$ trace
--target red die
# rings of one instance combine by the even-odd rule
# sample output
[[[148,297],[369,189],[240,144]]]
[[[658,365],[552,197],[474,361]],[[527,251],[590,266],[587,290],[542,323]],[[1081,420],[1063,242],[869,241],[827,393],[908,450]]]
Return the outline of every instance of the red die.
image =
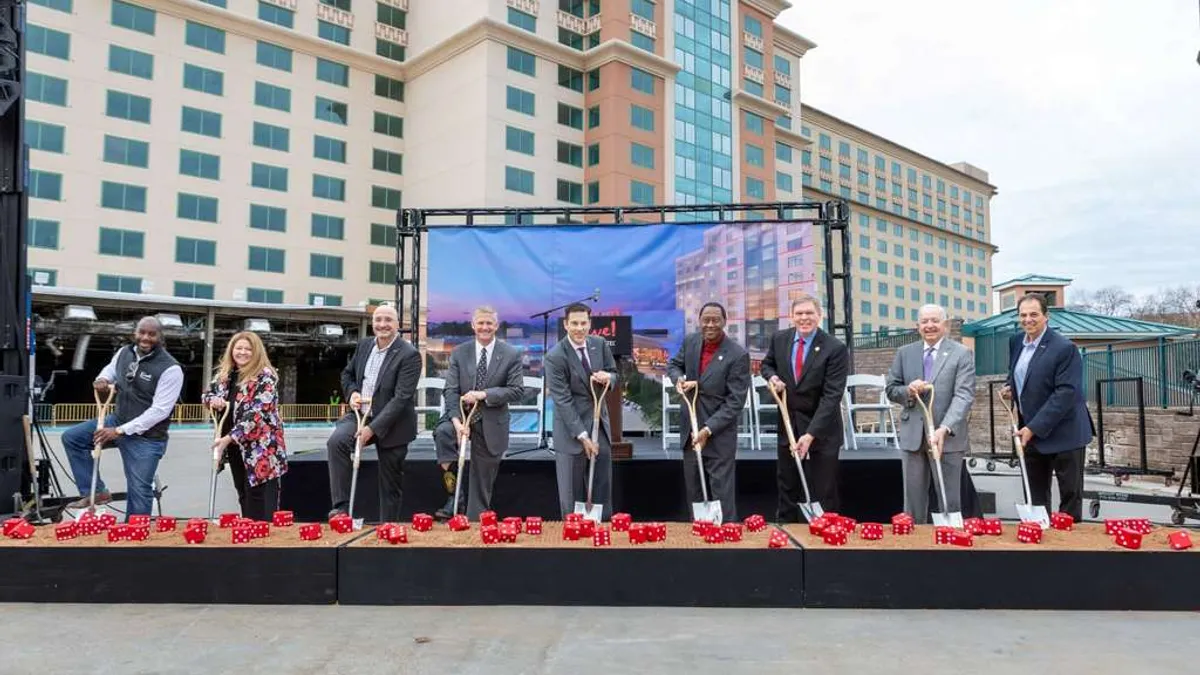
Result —
[[[155,528],[156,532],[160,532],[175,531],[177,528],[177,520],[173,517],[160,516],[155,522]]]
[[[107,531],[107,539],[109,543],[131,540],[131,526],[124,524],[120,524],[110,527]]]
[[[470,529],[469,521],[466,515],[462,514],[456,514],[449,520],[448,525],[449,529],[456,532],[464,531]]]
[[[999,518],[985,519],[982,519],[983,529],[983,534],[990,536],[999,536],[1003,534],[1003,526],[1002,522]]]
[[[934,540],[936,544],[947,544],[951,543],[953,535],[955,531],[952,527],[939,526],[934,528]]]
[[[344,513],[339,513],[329,519],[329,526],[333,531],[344,534],[353,531],[353,522],[350,516]]]
[[[667,528],[665,523],[657,522],[647,524],[647,542],[665,542],[667,538]]]
[[[238,522],[240,518],[239,514],[235,513],[222,513],[219,517],[219,527],[222,529],[226,529],[234,527]]]
[[[1068,531],[1073,529],[1074,519],[1072,515],[1062,512],[1056,512],[1051,515],[1051,527],[1057,530],[1061,530]]]
[[[188,544],[200,544],[205,542],[206,536],[206,530],[198,528],[192,528],[190,527],[185,529],[183,536],[185,540]]]
[[[1178,531],[1168,535],[1168,540],[1170,547],[1174,550],[1184,550],[1192,547],[1192,542],[1189,534],[1185,531]]]
[[[393,545],[401,543],[408,543],[407,531],[405,527],[397,524],[392,527],[387,536],[387,541]]]
[[[254,538],[252,529],[250,526],[238,525],[231,528],[231,542],[235,544],[244,544],[248,543]]]
[[[592,537],[596,528],[596,522],[585,518],[584,520],[579,521],[580,530],[580,534],[582,538]]]
[[[307,541],[311,541],[319,539],[323,536],[323,530],[320,523],[311,523],[307,524],[301,525],[299,529],[299,535],[301,540]]]
[[[611,527],[613,532],[627,531],[632,523],[632,518],[630,514],[626,513],[615,513],[611,518]]]
[[[609,528],[601,526],[595,529],[592,536],[593,546],[596,547],[607,546],[611,545],[611,534]]]
[[[714,525],[711,521],[695,520],[692,524],[692,535],[700,537],[705,537],[714,526]]]
[[[206,535],[210,524],[207,520],[200,518],[193,518],[188,520],[184,528],[188,530],[196,529],[201,531]]]
[[[412,516],[412,526],[414,530],[421,532],[426,532],[432,529],[434,520],[430,514],[419,513]]]
[[[117,517],[111,513],[105,513],[100,515],[97,519],[99,522],[102,530],[105,530],[113,526],[117,523]]]
[[[101,531],[100,525],[97,520],[84,518],[77,521],[78,527],[78,532],[79,536],[89,536],[97,534]]]
[[[498,525],[497,512],[488,510],[480,513],[479,518],[479,522],[481,526]]]
[[[1143,536],[1141,533],[1130,529],[1122,529],[1115,534],[1114,539],[1115,543],[1125,548],[1136,550],[1141,548]]]
[[[882,524],[874,523],[863,523],[860,530],[860,535],[863,540],[881,540],[884,535],[883,527]]]
[[[577,541],[580,539],[582,532],[582,527],[580,521],[569,521],[564,524],[563,531],[563,539],[570,541]]]
[[[12,527],[9,536],[15,539],[29,539],[34,535],[36,528],[30,523],[24,521]]]
[[[149,524],[143,525],[130,525],[128,540],[133,541],[145,541],[149,538],[150,532]]]
[[[733,522],[723,524],[720,529],[722,535],[725,541],[732,542],[740,542],[743,538],[742,525],[738,523],[731,523]]]
[[[385,523],[376,527],[376,530],[375,530],[378,540],[386,540],[388,531],[397,526],[393,523]]]
[[[914,521],[912,516],[906,513],[895,514],[891,519],[892,527],[892,531],[894,535],[909,535],[913,533],[914,529]]]
[[[828,545],[838,546],[847,544],[848,538],[848,531],[837,526],[832,527],[827,527],[822,534],[823,541]]]
[[[515,526],[508,523],[500,523],[497,527],[500,540],[507,543],[515,543],[517,540],[518,532]]]
[[[253,538],[267,538],[270,534],[270,523],[263,521],[255,521],[249,525]]]
[[[821,536],[823,534],[824,530],[835,525],[837,521],[827,515],[823,515],[810,521],[809,526],[810,534],[817,536]]]
[[[1149,519],[1147,518],[1133,518],[1124,520],[1124,529],[1128,529],[1143,535],[1148,534],[1152,531],[1153,527]]]
[[[724,543],[725,540],[724,535],[720,528],[713,528],[704,533],[703,540],[709,544],[719,544]]]
[[[285,527],[294,525],[294,513],[291,511],[275,511],[272,516],[272,524],[277,527]]]
[[[1043,535],[1041,527],[1035,523],[1023,522],[1018,525],[1017,532],[1017,540],[1023,543],[1041,543]]]
[[[542,533],[543,521],[541,517],[534,516],[526,517],[525,524],[525,533],[532,535],[541,535]]]
[[[496,544],[500,542],[500,538],[498,526],[494,521],[485,525],[481,525],[480,529],[481,539],[484,544]]]
[[[583,518],[582,514],[577,513],[573,513],[567,514],[564,519],[565,522],[582,522]]]
[[[768,548],[785,548],[788,544],[788,538],[786,534],[780,530],[774,530],[771,534],[768,540]]]
[[[848,533],[853,533],[856,529],[858,524],[855,519],[844,516],[836,516],[836,526]]]
[[[754,514],[745,519],[744,523],[747,530],[751,532],[757,532],[766,528],[767,524],[764,517],[759,514]]]
[[[127,523],[133,525],[149,525],[151,521],[150,515],[144,514],[138,514],[136,515],[130,515],[127,520]]]
[[[522,526],[523,522],[520,517],[513,516],[504,518],[502,522],[509,525],[513,526],[516,530],[517,534],[520,534],[522,531]]]
[[[10,536],[14,528],[22,523],[27,522],[22,518],[18,517],[15,517],[4,520],[3,524],[3,536]]]
[[[646,526],[642,524],[631,524],[628,530],[629,540],[631,544],[643,544],[648,542],[648,535]]]
[[[950,541],[952,545],[964,547],[973,547],[973,534],[965,531],[955,531],[951,534]]]
[[[70,521],[59,522],[55,527],[55,536],[58,541],[64,541],[76,538],[79,534],[79,526],[76,522]]]
[[[973,535],[981,535],[985,533],[985,527],[982,518],[968,518],[963,521],[963,530]]]

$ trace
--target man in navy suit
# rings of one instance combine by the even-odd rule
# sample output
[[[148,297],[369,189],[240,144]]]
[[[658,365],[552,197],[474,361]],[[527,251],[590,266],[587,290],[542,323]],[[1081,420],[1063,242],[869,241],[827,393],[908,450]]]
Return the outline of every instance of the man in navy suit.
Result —
[[[1049,507],[1051,492],[1051,474],[1056,475],[1060,494],[1060,510],[1082,521],[1082,504],[1084,449],[1093,436],[1093,427],[1083,388],[1082,358],[1073,343],[1048,326],[1048,310],[1045,298],[1041,294],[1029,293],[1018,302],[1018,318],[1024,333],[1016,335],[1010,340],[1010,372],[1001,394],[1007,401],[1016,396],[1018,412],[1018,434],[1026,450],[1026,461],[1033,504]]]

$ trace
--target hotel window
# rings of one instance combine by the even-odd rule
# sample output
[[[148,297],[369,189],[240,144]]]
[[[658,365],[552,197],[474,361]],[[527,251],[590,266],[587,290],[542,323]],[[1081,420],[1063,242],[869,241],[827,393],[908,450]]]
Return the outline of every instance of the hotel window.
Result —
[[[374,131],[377,133],[397,138],[403,138],[403,118],[376,111],[374,114]]]
[[[578,145],[559,141],[557,143],[557,162],[566,164],[577,167],[582,167],[583,157],[583,147]]]
[[[275,24],[290,29],[294,28],[294,11],[260,0],[258,1],[258,18],[263,21]]]
[[[338,139],[326,137],[318,135],[314,135],[314,157],[320,159],[341,163],[345,163],[347,153],[345,141]]]
[[[400,102],[404,102],[404,82],[381,75],[375,74],[375,95]]]
[[[30,148],[41,150],[48,152],[63,153],[65,149],[65,127],[58,125],[27,120],[25,124],[26,141]]]
[[[103,161],[111,163],[143,168],[148,168],[149,144],[143,141],[113,136],[105,135],[103,146]]]
[[[631,202],[635,204],[646,205],[654,205],[654,186],[636,180],[630,182],[630,188]]]
[[[220,138],[222,131],[222,117],[220,113],[183,106],[181,126],[182,131],[213,137]]]
[[[176,297],[198,299],[214,299],[215,295],[215,285],[190,282],[175,281],[173,295]]]
[[[101,227],[99,231],[99,253],[103,255],[109,255],[125,257],[144,258],[144,233],[136,231]]]
[[[507,69],[531,76],[536,76],[536,58],[534,54],[509,46],[507,49]]]
[[[108,292],[116,292],[136,294],[141,293],[142,282],[142,278],[125,276],[101,274],[97,276],[97,290]]]
[[[252,143],[256,146],[286,152],[290,150],[290,131],[285,128],[254,121],[252,131]]]
[[[153,55],[115,45],[110,45],[108,67],[110,71],[149,80],[153,79],[153,66],[154,60]]]
[[[651,95],[655,93],[655,80],[654,76],[647,72],[636,68],[631,68],[631,86],[634,90]],[[561,72],[560,74],[560,84],[561,82]]]
[[[765,165],[765,161],[763,149],[759,146],[747,143],[745,146],[745,157],[748,165],[758,167],[762,167]]]
[[[337,124],[344,125],[348,124],[348,104],[321,97],[316,97],[315,102],[315,119],[322,120]]]
[[[532,33],[536,33],[536,17],[517,10],[509,6],[507,16],[507,20],[509,24],[517,27]]]
[[[324,21],[318,20],[318,36],[322,39],[345,45],[350,45],[350,30],[344,27]]]
[[[183,87],[189,89],[218,96],[223,96],[223,72],[209,69],[185,63],[183,71]]]
[[[175,263],[193,264],[215,266],[216,248],[216,242],[211,240],[196,239],[184,237],[176,237]]]
[[[185,43],[191,46],[221,54],[225,54],[225,31],[198,23],[187,21],[185,32]]]
[[[584,76],[582,72],[560,64],[558,67],[558,84],[561,86],[577,92],[582,93],[584,89],[583,80]]]
[[[282,249],[254,246],[250,246],[248,266],[250,270],[278,273],[284,273],[286,266],[286,252]]]
[[[150,35],[155,35],[156,11],[117,0],[112,0],[111,24]]]
[[[393,211],[399,209],[402,201],[402,194],[400,190],[378,186],[372,186],[372,206]]]
[[[534,115],[535,107],[535,94],[510,86],[506,89],[507,95],[507,109],[529,115]]]
[[[29,23],[26,28],[26,45],[28,51],[64,60],[69,60],[70,54],[70,34]]]
[[[150,123],[151,100],[147,98],[113,90],[107,90],[106,115],[111,117],[145,123]]]
[[[511,151],[518,152],[529,155],[534,155],[534,134],[528,131],[509,126],[506,129],[506,149]]]
[[[286,232],[286,208],[252,204],[250,208],[250,217],[249,228],[275,232]]]
[[[291,104],[291,93],[289,89],[284,88],[262,82],[255,82],[255,105],[285,112],[290,112]]]
[[[349,87],[349,77],[350,71],[349,66],[339,63],[317,57],[316,76],[318,80],[345,87]]]
[[[344,240],[345,222],[344,218],[335,216],[314,213],[311,217],[310,228],[310,233],[313,237],[337,240]]]
[[[534,194],[534,174],[530,171],[509,166],[505,166],[505,189],[512,191],[531,195]]]

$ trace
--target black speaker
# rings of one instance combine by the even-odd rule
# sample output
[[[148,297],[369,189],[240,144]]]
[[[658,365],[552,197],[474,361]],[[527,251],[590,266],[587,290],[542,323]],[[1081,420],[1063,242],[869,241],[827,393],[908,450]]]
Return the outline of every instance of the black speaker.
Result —
[[[14,512],[14,495],[21,495],[22,473],[27,463],[27,455],[22,417],[27,411],[27,380],[21,376],[0,376],[0,515]]]

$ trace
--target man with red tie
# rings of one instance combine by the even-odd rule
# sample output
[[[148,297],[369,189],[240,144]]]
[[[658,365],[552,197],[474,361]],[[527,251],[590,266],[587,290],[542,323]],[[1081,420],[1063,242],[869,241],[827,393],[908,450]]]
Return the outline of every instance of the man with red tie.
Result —
[[[697,438],[691,439],[690,423],[685,416],[681,429],[685,486],[690,504],[703,501],[697,461],[692,444],[700,445],[710,499],[720,501],[723,520],[736,520],[735,465],[738,440],[738,423],[745,405],[750,382],[749,358],[745,349],[727,336],[724,330],[727,320],[726,310],[720,303],[709,302],[702,307],[699,314],[700,332],[686,336],[680,350],[668,363],[667,373],[682,396],[699,386],[699,392],[696,396]]]
[[[840,409],[849,367],[849,353],[844,343],[820,329],[822,314],[817,299],[809,295],[802,295],[790,304],[793,327],[775,332],[761,366],[761,374],[777,392],[786,392],[788,412],[794,432],[798,435],[795,447],[789,447],[786,433],[779,432],[777,467],[778,495],[777,518],[778,522],[800,522],[799,504],[803,498],[793,452],[806,459],[807,480],[812,501],[819,502],[826,511],[838,511],[838,461],[843,438],[842,418]]]

